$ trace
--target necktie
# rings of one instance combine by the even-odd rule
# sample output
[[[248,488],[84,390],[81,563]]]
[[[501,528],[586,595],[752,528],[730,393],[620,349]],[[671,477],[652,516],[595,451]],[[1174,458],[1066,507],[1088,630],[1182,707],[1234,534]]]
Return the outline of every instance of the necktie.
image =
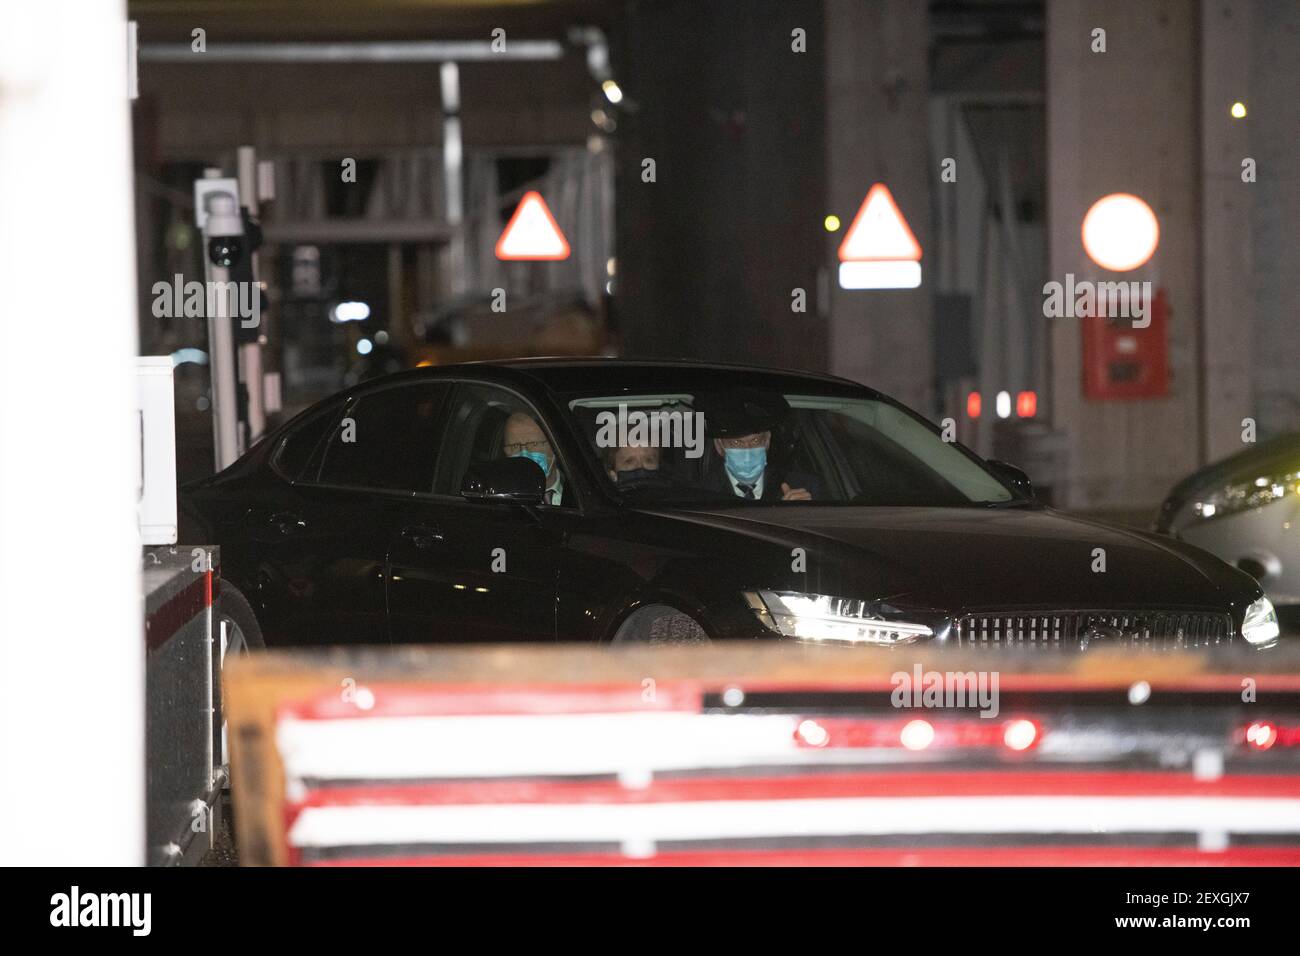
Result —
[[[753,500],[755,497],[753,484],[747,484],[738,482],[737,487],[742,491],[742,495],[744,498]]]

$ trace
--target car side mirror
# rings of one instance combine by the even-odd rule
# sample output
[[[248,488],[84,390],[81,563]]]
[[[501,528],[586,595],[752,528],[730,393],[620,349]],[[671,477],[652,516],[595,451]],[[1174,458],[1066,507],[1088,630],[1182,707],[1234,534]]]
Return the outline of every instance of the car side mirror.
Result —
[[[537,463],[527,458],[508,457],[472,465],[467,471],[463,479],[460,491],[462,497],[469,500],[489,500],[531,505],[540,504],[544,499],[546,475]]]
[[[998,460],[991,460],[987,463],[991,471],[998,477],[1008,484],[1012,486],[1014,490],[1030,499],[1035,499],[1035,494],[1031,482],[1027,474],[1019,468],[1006,462]]]

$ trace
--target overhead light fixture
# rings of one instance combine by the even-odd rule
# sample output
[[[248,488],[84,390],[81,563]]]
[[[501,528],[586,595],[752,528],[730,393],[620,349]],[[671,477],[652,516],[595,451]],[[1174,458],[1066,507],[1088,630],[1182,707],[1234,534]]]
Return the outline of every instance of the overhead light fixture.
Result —
[[[330,316],[331,321],[338,324],[354,321],[363,321],[369,318],[371,311],[368,303],[357,301],[345,301],[335,305],[331,311]]]

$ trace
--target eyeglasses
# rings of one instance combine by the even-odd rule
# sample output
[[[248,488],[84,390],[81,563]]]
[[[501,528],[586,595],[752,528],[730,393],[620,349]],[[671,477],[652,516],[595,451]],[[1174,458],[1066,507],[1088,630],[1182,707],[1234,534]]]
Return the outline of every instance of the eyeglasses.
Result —
[[[543,439],[526,442],[507,444],[503,445],[503,450],[507,456],[514,456],[525,450],[531,452],[540,452],[550,448],[550,444],[548,440]]]
[[[736,437],[723,438],[720,440],[724,448],[750,448],[763,447],[767,438],[767,433],[758,433],[752,435]]]

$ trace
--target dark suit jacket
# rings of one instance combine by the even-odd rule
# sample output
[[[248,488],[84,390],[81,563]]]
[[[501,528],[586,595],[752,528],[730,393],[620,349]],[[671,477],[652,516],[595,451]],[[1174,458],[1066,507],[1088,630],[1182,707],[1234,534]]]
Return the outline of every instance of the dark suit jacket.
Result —
[[[792,489],[803,488],[809,492],[813,500],[818,500],[822,495],[824,490],[819,479],[812,475],[795,471],[783,472],[771,466],[764,471],[762,501],[783,501],[782,482],[788,484]],[[718,468],[713,472],[707,482],[707,486],[712,490],[728,494],[733,494],[730,480],[726,473],[725,468],[719,464]]]

